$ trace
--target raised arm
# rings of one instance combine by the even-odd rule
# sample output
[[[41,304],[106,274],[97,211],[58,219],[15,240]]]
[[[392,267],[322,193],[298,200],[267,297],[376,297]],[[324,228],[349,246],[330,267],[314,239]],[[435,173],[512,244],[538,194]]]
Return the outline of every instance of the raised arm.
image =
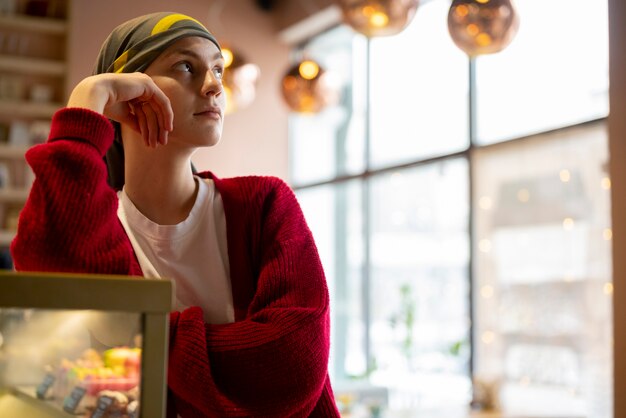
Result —
[[[113,127],[104,115],[127,124],[141,132],[146,143],[156,147],[156,141],[165,142],[172,123],[172,115],[169,101],[147,75],[139,74],[104,74],[87,78],[77,85],[73,91],[66,108],[59,111],[54,115],[47,143],[33,147],[25,155],[36,177],[28,199],[20,215],[17,234],[10,247],[16,271],[62,271],[119,274],[141,274],[126,236],[117,218],[117,195],[106,183],[107,173],[103,157],[113,140]]]

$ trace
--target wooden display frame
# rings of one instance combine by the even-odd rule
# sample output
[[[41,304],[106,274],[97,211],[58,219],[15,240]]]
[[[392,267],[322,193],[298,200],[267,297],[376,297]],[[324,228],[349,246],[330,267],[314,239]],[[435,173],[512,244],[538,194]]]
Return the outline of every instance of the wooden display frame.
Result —
[[[173,284],[170,280],[149,279],[125,276],[58,273],[20,273],[0,271],[0,309],[5,308],[83,310],[98,310],[108,312],[120,312],[140,314],[142,323],[142,363],[140,405],[140,417],[145,418],[165,417],[166,407],[166,392],[167,358],[169,327],[169,315],[172,305]],[[0,388],[0,392],[24,399],[24,395],[13,388]],[[33,398],[34,404],[43,403]]]

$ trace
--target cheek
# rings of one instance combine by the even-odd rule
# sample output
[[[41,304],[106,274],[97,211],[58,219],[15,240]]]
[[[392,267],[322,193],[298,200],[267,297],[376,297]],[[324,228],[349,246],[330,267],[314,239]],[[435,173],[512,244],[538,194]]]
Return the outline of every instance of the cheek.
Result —
[[[225,105],[226,101],[226,93],[225,88],[223,83],[222,81],[221,88],[221,93],[217,96],[217,100],[219,104]]]

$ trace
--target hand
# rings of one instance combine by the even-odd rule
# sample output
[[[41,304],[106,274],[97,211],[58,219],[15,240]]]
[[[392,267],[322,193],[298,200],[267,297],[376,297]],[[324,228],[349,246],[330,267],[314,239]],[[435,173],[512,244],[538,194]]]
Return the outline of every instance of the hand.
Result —
[[[136,72],[122,74],[106,73],[84,78],[73,90],[68,101],[68,107],[78,107],[90,109],[118,122],[125,124],[141,134],[146,146],[156,147],[158,143],[166,144],[168,134],[173,128],[173,113],[169,99],[159,88],[149,76],[143,73]]]

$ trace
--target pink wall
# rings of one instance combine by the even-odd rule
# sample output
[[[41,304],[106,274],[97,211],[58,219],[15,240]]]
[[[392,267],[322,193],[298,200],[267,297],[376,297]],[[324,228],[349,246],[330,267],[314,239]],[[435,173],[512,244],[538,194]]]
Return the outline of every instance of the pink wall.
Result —
[[[237,48],[251,61],[260,66],[261,76],[257,89],[257,97],[253,104],[245,109],[226,116],[223,139],[216,147],[199,150],[193,160],[199,169],[211,170],[221,177],[251,174],[263,174],[274,175],[287,179],[288,172],[287,123],[288,112],[282,101],[279,88],[282,75],[288,65],[289,47],[278,40],[271,16],[256,7],[254,0],[188,0],[175,2],[163,0],[107,0],[103,1],[75,0],[71,2],[70,19],[70,37],[68,45],[69,72],[67,81],[69,89],[90,73],[101,44],[112,28],[126,20],[142,14],[159,11],[174,11],[193,16],[205,24],[220,40],[225,41]]]

